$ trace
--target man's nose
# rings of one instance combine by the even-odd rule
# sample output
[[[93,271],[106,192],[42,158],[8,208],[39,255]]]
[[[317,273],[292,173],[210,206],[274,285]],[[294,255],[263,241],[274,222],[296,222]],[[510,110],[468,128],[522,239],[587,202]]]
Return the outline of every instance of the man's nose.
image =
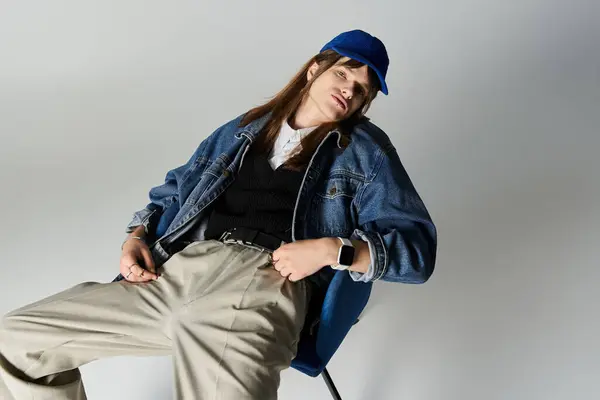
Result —
[[[348,99],[352,97],[353,95],[354,90],[353,87],[349,86],[347,86],[343,88],[342,92],[345,98]]]

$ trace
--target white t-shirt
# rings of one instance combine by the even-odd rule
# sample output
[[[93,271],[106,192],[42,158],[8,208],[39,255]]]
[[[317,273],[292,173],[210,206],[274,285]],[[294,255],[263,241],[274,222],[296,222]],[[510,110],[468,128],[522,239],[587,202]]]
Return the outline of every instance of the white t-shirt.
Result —
[[[279,133],[269,157],[269,162],[272,168],[275,169],[285,162],[292,154],[293,156],[292,150],[302,141],[300,140],[314,130],[317,126],[295,130],[285,121],[282,125]]]

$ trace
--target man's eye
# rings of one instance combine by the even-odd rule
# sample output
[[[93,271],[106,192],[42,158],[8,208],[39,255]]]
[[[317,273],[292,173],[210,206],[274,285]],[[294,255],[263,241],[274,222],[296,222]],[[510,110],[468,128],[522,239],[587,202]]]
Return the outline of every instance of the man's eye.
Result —
[[[342,71],[338,71],[338,75],[343,76],[341,77],[345,77],[345,73]]]

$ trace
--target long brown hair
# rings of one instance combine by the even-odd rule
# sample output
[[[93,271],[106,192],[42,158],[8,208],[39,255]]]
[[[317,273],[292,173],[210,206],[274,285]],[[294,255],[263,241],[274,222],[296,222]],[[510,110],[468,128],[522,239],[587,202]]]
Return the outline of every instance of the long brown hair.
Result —
[[[323,73],[336,64],[343,56],[332,50],[327,50],[312,57],[296,74],[285,87],[268,102],[252,109],[245,114],[239,125],[243,126],[271,112],[269,120],[261,131],[253,145],[253,150],[265,154],[269,154],[276,140],[282,124],[292,116],[299,106],[315,80]],[[301,140],[301,150],[285,162],[285,167],[292,170],[302,170],[308,165],[313,153],[327,133],[335,129],[339,130],[342,135],[341,145],[348,145],[350,128],[362,119],[380,89],[378,77],[372,69],[368,68],[370,86],[363,105],[347,118],[341,121],[331,122],[322,124]],[[361,68],[364,64],[354,59],[350,59],[341,64],[350,68]],[[320,65],[312,79],[308,82],[307,73],[310,67],[315,62]]]

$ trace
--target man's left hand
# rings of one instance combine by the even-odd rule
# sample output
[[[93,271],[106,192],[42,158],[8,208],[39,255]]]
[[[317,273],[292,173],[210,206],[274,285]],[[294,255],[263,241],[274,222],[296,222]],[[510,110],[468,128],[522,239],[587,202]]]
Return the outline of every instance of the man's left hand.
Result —
[[[297,281],[302,279],[315,273],[325,266],[334,263],[337,259],[337,250],[339,247],[339,240],[335,238],[322,238],[318,239],[297,240],[299,241],[284,244],[274,251],[272,255],[274,268],[284,277],[286,277],[291,281]]]

